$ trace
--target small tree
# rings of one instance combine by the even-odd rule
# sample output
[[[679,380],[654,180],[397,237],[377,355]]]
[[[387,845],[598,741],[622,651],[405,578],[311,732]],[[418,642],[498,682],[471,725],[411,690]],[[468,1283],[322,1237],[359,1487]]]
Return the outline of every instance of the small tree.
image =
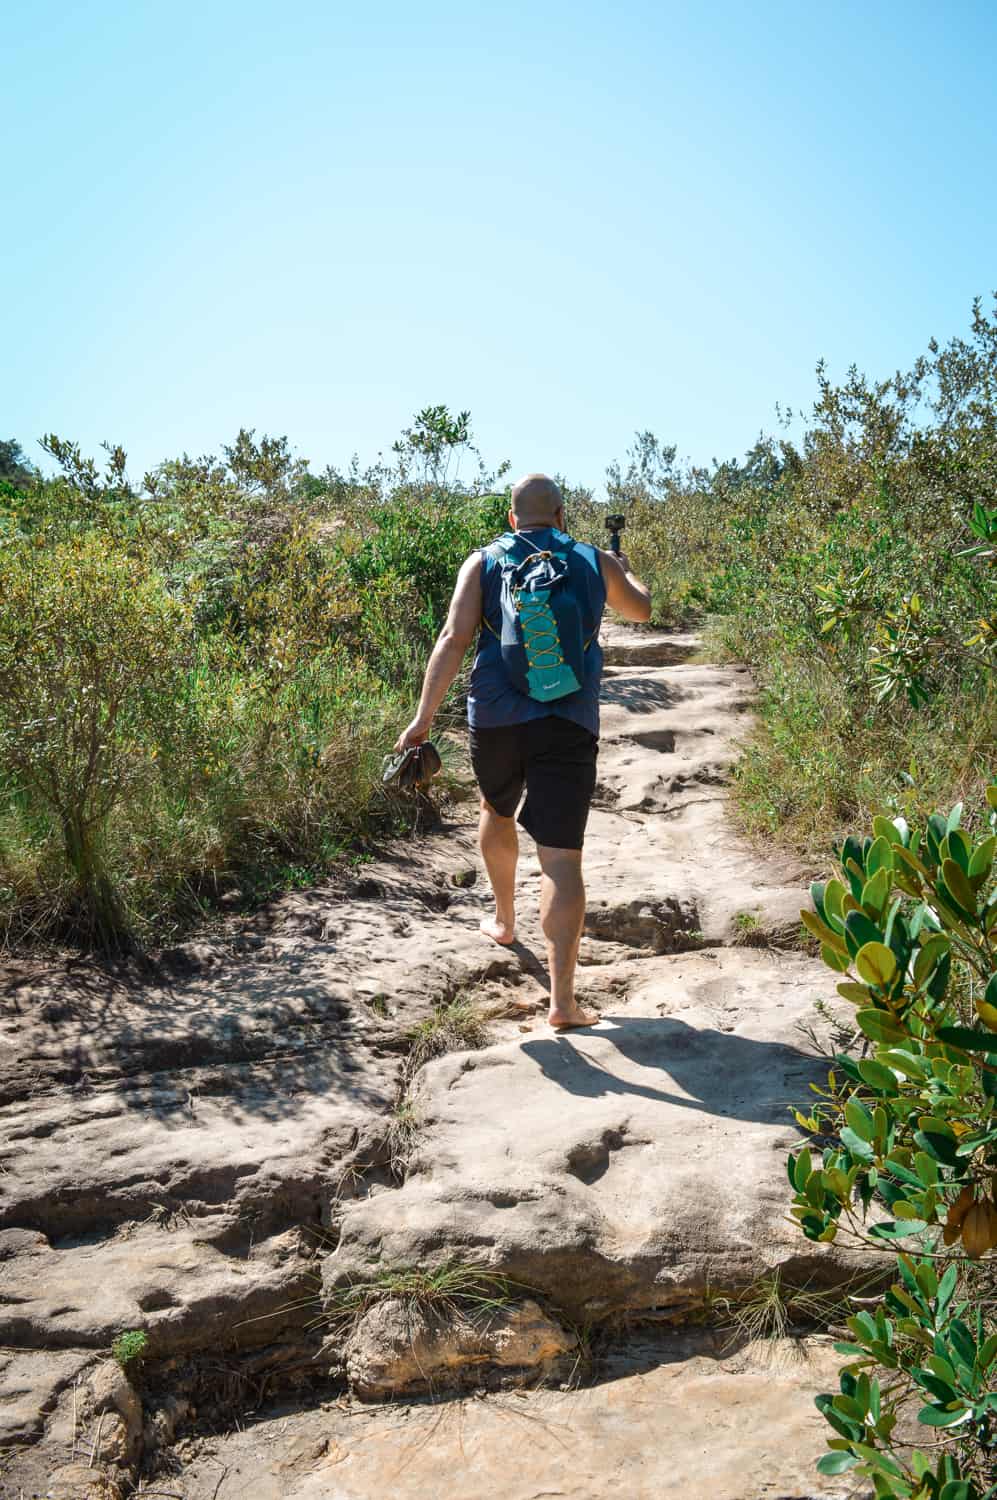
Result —
[[[5,482],[16,490],[24,490],[38,479],[38,471],[26,458],[19,442],[14,439],[0,440],[0,482]]]
[[[108,818],[131,783],[147,771],[157,749],[157,735],[170,718],[177,685],[187,657],[188,635],[185,612],[147,567],[97,535],[45,549],[22,543],[5,549],[4,585],[0,600],[0,753],[6,773],[36,812],[54,818],[97,944],[109,950],[131,946],[127,917],[103,862],[102,839]]]

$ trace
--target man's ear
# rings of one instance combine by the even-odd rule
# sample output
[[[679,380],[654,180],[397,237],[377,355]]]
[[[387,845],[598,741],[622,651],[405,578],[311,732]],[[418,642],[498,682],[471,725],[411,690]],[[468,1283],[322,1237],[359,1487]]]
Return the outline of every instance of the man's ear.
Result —
[[[514,532],[518,530],[515,513],[510,509],[507,519],[508,519],[510,529]]]

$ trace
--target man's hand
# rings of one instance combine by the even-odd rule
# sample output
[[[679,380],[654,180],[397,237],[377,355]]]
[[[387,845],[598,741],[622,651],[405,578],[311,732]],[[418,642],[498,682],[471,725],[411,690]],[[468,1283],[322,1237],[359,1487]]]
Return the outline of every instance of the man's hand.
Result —
[[[395,752],[399,754],[408,749],[422,744],[428,739],[432,721],[427,722],[416,717],[399,737],[395,745]]]
[[[612,554],[627,573],[632,573],[632,569],[629,557],[622,549],[619,553]]]

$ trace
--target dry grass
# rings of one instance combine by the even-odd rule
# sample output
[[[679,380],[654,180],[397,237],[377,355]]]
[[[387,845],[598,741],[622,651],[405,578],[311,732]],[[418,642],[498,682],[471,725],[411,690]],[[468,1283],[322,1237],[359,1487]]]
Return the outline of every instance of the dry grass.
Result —
[[[334,1290],[321,1322],[345,1334],[373,1307],[386,1300],[401,1300],[413,1308],[430,1308],[451,1313],[461,1310],[474,1313],[493,1311],[509,1305],[532,1289],[483,1267],[451,1261],[435,1268],[400,1268],[384,1271],[368,1281],[352,1282]]]
[[[459,997],[436,1007],[432,1015],[412,1029],[409,1034],[410,1047],[406,1068],[406,1076],[408,1081],[430,1060],[454,1051],[475,1050],[487,1045],[490,1037],[487,1027],[475,1005],[467,997]]]

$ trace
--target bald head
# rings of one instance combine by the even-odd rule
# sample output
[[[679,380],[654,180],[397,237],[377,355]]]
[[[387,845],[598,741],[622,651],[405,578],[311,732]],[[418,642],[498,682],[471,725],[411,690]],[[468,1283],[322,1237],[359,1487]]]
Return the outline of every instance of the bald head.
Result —
[[[545,474],[530,474],[519,480],[513,487],[511,494],[511,508],[519,527],[552,525],[563,506],[563,499],[558,485]]]

